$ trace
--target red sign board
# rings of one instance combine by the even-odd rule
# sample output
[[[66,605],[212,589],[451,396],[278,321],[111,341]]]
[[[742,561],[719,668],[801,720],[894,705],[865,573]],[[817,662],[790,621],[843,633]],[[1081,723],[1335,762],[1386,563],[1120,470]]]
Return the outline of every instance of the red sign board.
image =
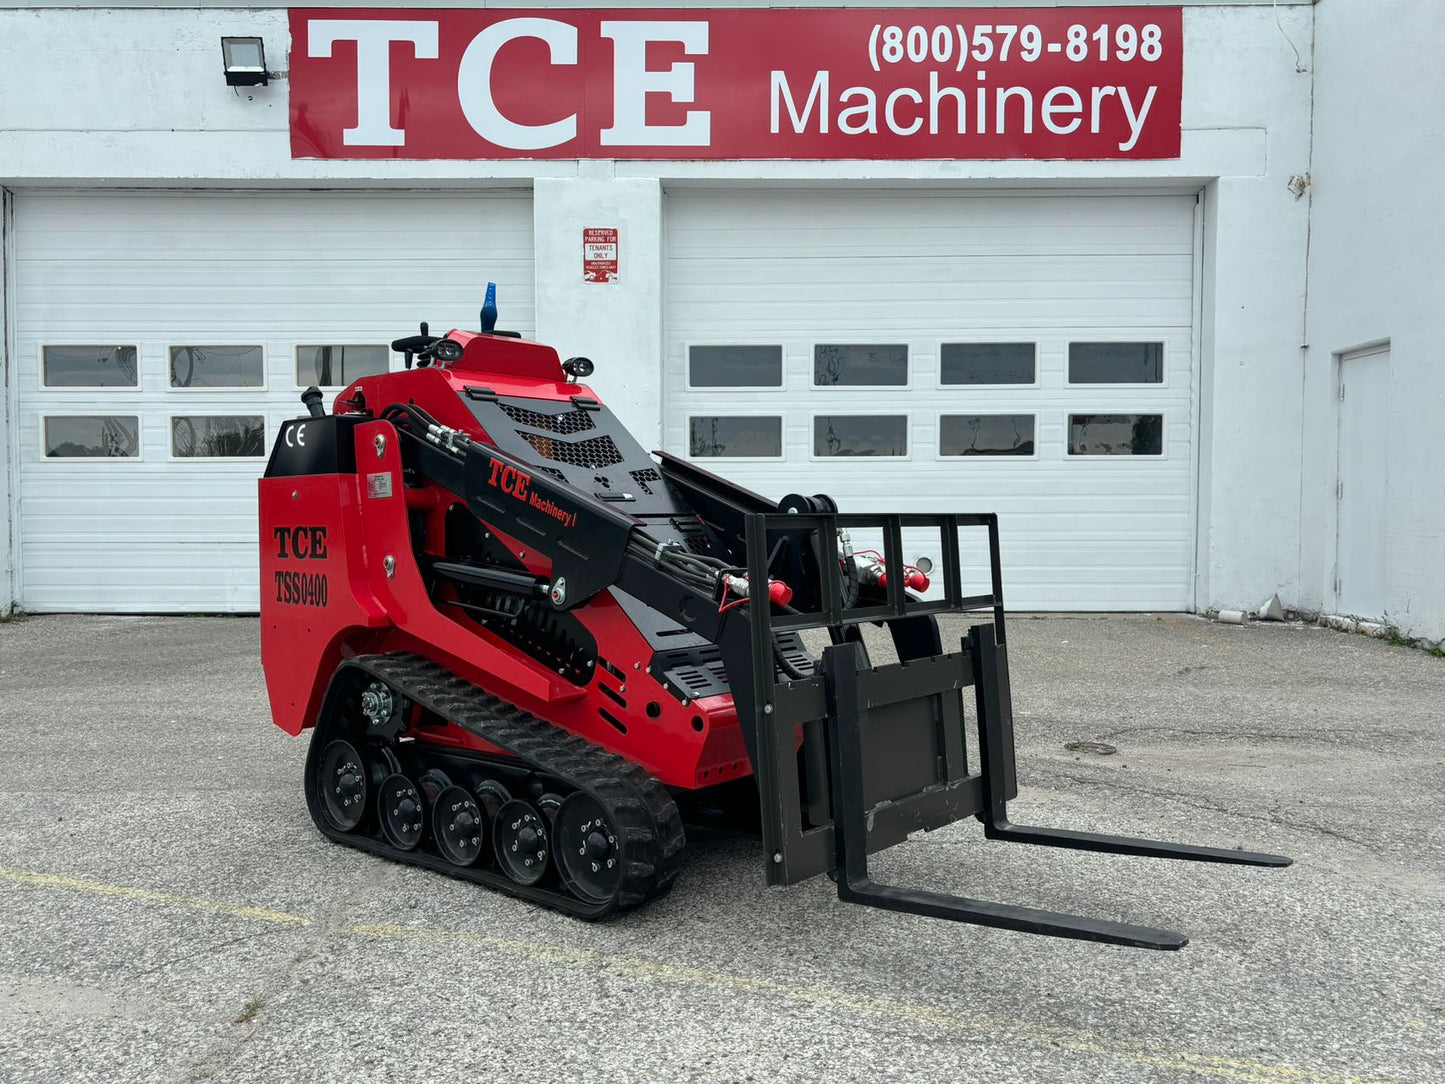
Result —
[[[506,158],[707,159],[1095,159],[1179,157],[1182,88],[1182,14],[1178,7],[1066,7],[922,9],[291,9],[291,153],[298,158],[495,159]]]
[[[590,283],[609,283],[619,281],[619,231],[615,228],[586,228],[583,232],[583,281]]]

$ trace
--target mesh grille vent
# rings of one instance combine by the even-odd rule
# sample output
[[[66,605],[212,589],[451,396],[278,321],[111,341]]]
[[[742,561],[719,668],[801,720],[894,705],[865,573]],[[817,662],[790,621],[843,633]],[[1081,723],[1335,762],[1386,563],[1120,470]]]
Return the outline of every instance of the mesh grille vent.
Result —
[[[519,424],[560,434],[569,435],[594,429],[595,423],[586,410],[572,410],[559,414],[551,415],[499,401],[498,405],[511,420]]]
[[[629,472],[632,478],[644,493],[651,495],[654,491],[650,484],[661,482],[662,478],[659,472],[654,469],[649,468]]]
[[[580,468],[597,470],[623,462],[623,456],[610,436],[602,436],[575,442],[570,442],[531,433],[521,432],[520,434],[542,458]]]

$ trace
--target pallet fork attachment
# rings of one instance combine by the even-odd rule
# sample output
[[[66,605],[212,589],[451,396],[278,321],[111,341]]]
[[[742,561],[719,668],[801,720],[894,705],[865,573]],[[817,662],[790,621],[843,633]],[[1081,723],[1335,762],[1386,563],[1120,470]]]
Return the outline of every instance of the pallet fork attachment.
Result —
[[[930,829],[970,815],[981,821],[988,839],[1118,854],[1271,867],[1289,866],[1283,856],[1076,831],[1015,825],[1008,820],[1007,801],[1018,793],[996,520],[994,516],[848,516],[816,515],[817,538],[837,540],[839,530],[882,530],[889,582],[902,584],[902,528],[930,527],[942,532],[944,599],[926,602],[892,590],[889,605],[861,614],[826,603],[819,614],[768,619],[766,605],[752,605],[754,647],[759,654],[776,628],[829,627],[834,643],[825,650],[817,673],[807,679],[757,687],[760,754],[774,759],[757,773],[764,807],[764,837],[771,853],[770,881],[793,882],[825,869],[837,880],[839,899],[883,909],[1040,934],[1153,949],[1180,949],[1189,939],[1172,931],[880,884],[868,874],[868,853],[895,844],[916,828]],[[853,625],[870,620],[886,626],[935,613],[992,610],[992,622],[972,626],[958,652],[926,654],[918,639],[892,627],[901,662],[873,668]],[[962,596],[957,530],[968,525],[988,529],[993,590],[987,595]],[[762,566],[771,531],[805,527],[798,516],[756,515],[748,523],[751,583],[767,582]],[[975,691],[977,771],[966,770],[962,689],[971,684]],[[803,763],[798,774],[785,770],[792,754]],[[838,567],[835,554],[823,554],[823,569]],[[801,753],[795,755],[797,729],[803,734]]]

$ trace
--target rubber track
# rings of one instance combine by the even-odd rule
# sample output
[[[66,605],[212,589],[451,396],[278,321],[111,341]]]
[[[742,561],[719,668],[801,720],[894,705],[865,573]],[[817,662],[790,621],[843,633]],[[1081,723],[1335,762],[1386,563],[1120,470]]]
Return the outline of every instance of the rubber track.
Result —
[[[640,766],[536,717],[471,684],[429,660],[408,653],[352,657],[342,669],[359,669],[381,680],[407,698],[533,767],[537,771],[591,795],[602,805],[616,830],[624,874],[619,892],[608,904],[596,905],[549,890],[534,890],[507,880],[506,876],[425,862],[430,867],[502,888],[511,894],[591,920],[637,908],[667,893],[682,869],[686,842],[680,813],[666,788]],[[396,852],[393,857],[414,861],[415,852]],[[354,838],[327,833],[350,843]]]

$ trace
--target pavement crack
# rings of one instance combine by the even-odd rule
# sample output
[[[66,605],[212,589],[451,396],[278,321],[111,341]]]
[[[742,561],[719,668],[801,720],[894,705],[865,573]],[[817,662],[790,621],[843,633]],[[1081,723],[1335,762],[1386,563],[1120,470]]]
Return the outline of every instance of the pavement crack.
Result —
[[[279,974],[269,982],[260,982],[249,992],[255,1000],[266,1006],[278,1006],[300,986],[299,975],[309,962],[324,957],[333,942],[348,938],[354,912],[367,904],[391,880],[400,875],[400,871],[384,866],[381,870],[373,868],[365,892],[352,894],[330,904],[309,924],[302,928],[302,944],[290,954]],[[240,1031],[227,1013],[223,1015],[222,1031],[214,1041],[174,1078],[180,1084],[194,1084],[215,1079],[237,1064],[246,1052],[247,1043],[267,1028],[268,1014],[264,1009]]]
[[[1319,732],[1291,732],[1275,731],[1250,733],[1250,739],[1261,742],[1282,741],[1293,741],[1323,744],[1345,744],[1351,737],[1358,738],[1368,736],[1366,731],[1337,728],[1327,736]],[[1214,738],[1225,737],[1218,728],[1192,729],[1164,724],[1141,724],[1116,728],[1103,735],[1103,740],[1111,741],[1122,736],[1161,734],[1175,736]]]
[[[1336,829],[1283,816],[1277,808],[1258,812],[1237,808],[1231,805],[1173,791],[1154,789],[1132,780],[1126,783],[1105,778],[1084,776],[1052,767],[1034,769],[1040,773],[1082,785],[1098,787],[1136,795],[1143,795],[1190,808],[1219,814],[1225,816],[1284,828],[1302,833],[1323,835],[1367,849],[1375,847],[1375,843]]]
[[[1322,825],[1283,816],[1277,807],[1267,812],[1267,820],[1271,823],[1293,830],[1305,833],[1313,833],[1337,839],[1367,849],[1376,846],[1373,842],[1365,840],[1345,832]]]
[[[161,972],[177,964],[190,962],[215,955],[225,949],[250,941],[271,936],[278,931],[270,930],[257,930],[233,938],[207,945],[205,952],[187,952],[174,955],[151,967],[133,972],[133,978],[141,978]]]

